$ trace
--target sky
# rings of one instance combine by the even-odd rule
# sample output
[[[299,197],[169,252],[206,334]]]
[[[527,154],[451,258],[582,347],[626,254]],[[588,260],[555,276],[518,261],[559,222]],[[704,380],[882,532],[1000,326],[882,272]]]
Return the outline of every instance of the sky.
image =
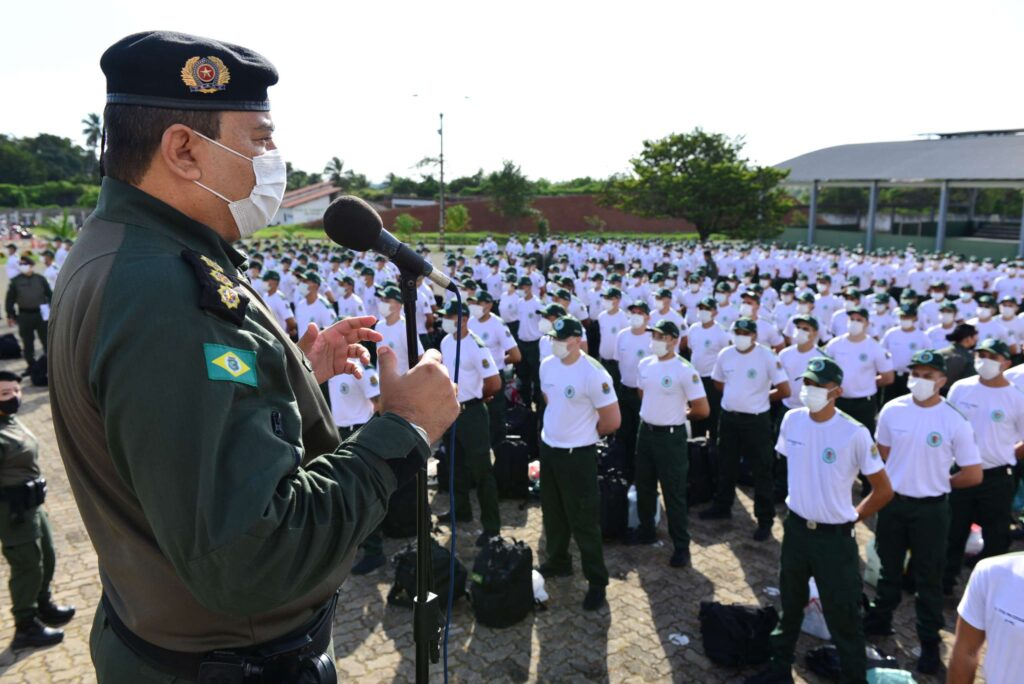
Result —
[[[0,132],[21,137],[53,132],[84,144],[81,119],[104,106],[105,83],[98,60],[108,46],[129,33],[156,29],[177,30],[241,44],[260,52],[277,66],[281,81],[270,90],[277,145],[296,168],[318,172],[333,155],[377,183],[389,172],[416,177],[418,160],[438,153],[438,114],[444,111],[445,178],[493,170],[512,159],[532,179],[564,180],[626,171],[644,141],[696,128],[744,137],[746,155],[757,164],[774,164],[815,149],[848,143],[912,139],[922,133],[1024,127],[1024,88],[1019,80],[1024,29],[1024,1],[805,1],[621,2],[560,0],[505,2],[263,2],[173,3],[130,0],[6,2],[0,46]]]

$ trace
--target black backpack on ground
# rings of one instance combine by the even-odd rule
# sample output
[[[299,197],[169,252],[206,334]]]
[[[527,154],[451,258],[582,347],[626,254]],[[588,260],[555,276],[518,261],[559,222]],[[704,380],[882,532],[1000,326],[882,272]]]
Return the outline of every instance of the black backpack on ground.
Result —
[[[533,557],[531,548],[522,542],[496,536],[486,544],[474,561],[470,585],[470,599],[477,621],[487,627],[502,628],[516,624],[526,617],[534,605],[532,577]]]
[[[716,664],[735,667],[766,663],[770,657],[769,635],[779,620],[777,611],[771,606],[762,608],[701,601],[699,614],[700,626],[705,655]]]
[[[628,528],[628,494],[629,484],[625,476],[625,446],[617,440],[613,440],[607,447],[598,446],[598,484],[600,497],[599,506],[599,514],[603,540],[612,540],[624,538]]]
[[[385,536],[391,538],[408,538],[416,535],[416,478],[412,478],[400,486],[390,497],[386,514],[382,526],[382,531]]]
[[[715,471],[714,446],[705,438],[698,438],[688,442],[689,465],[687,483],[687,503],[688,507],[699,505],[709,502],[713,499],[715,490]]]
[[[827,644],[810,650],[805,656],[805,663],[811,671],[835,681],[840,681],[841,673],[838,651],[834,644]],[[898,669],[898,662],[895,658],[886,654],[868,643],[866,647],[867,669],[879,668]]]
[[[47,356],[43,355],[32,362],[28,369],[27,373],[33,386],[40,387],[44,387],[48,386],[48,367]]]
[[[9,360],[20,358],[22,353],[21,347],[17,339],[13,333],[0,336],[0,359]]]
[[[519,438],[527,444],[531,458],[539,457],[537,418],[533,411],[521,403],[517,403],[509,406],[506,411],[506,435],[511,438]]]
[[[409,544],[392,558],[395,569],[395,580],[387,598],[389,604],[412,607],[416,596],[416,566],[417,552],[414,544]],[[447,607],[449,584],[449,575],[451,556],[449,550],[438,543],[435,539],[431,538],[430,548],[432,563],[432,582],[431,591],[438,596],[439,604],[443,615]],[[464,595],[467,576],[467,569],[456,557],[455,564],[455,576],[453,602]]]
[[[493,470],[497,485],[498,497],[504,499],[520,499],[525,500],[528,496],[530,483],[529,474],[530,451],[526,442],[520,439],[508,438],[497,444],[494,448],[494,461]]]

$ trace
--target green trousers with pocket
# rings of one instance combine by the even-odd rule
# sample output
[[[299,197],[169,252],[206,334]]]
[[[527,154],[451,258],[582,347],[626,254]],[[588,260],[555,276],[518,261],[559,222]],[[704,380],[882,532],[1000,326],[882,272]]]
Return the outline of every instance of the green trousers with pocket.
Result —
[[[774,517],[774,443],[771,438],[772,428],[770,413],[750,414],[732,412],[722,409],[718,437],[719,478],[713,506],[721,510],[730,510],[735,500],[735,486],[741,454],[745,454],[752,462],[754,485],[754,511],[758,524],[770,524]]]
[[[11,611],[16,622],[31,620],[36,616],[39,597],[49,593],[55,570],[55,554],[51,531],[46,512],[41,506],[25,511],[20,522],[11,521],[8,504],[0,501],[0,540],[3,555],[10,567],[8,584],[11,598]]]
[[[641,423],[637,437],[635,463],[635,480],[640,537],[649,537],[655,535],[655,517],[659,484],[664,498],[669,535],[676,550],[689,548],[688,518],[686,492],[689,462],[686,426],[677,426],[673,432],[656,432]]]
[[[1006,553],[1009,549],[1011,538],[1010,532],[1011,512],[1015,490],[1015,483],[1011,466],[985,470],[982,483],[974,487],[952,490],[949,496],[950,520],[946,562],[943,578],[943,587],[954,587],[963,564],[965,545],[969,536],[972,522],[982,526],[984,547],[978,560]]]
[[[455,424],[456,441],[454,482],[455,488],[455,510],[456,518],[472,517],[472,508],[470,500],[470,490],[475,485],[477,494],[483,531],[491,536],[500,533],[500,519],[497,486],[491,459],[489,422],[486,405],[479,399],[465,404]],[[446,436],[446,442],[449,438],[450,431]]]

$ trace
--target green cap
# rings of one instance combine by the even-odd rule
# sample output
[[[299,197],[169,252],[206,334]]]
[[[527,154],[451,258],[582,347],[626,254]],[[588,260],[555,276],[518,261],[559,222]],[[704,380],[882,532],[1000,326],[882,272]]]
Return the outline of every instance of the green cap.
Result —
[[[747,317],[743,317],[736,320],[733,326],[733,330],[752,333],[756,335],[757,329],[757,324],[755,320]]]
[[[1011,359],[1011,353],[1008,345],[1003,341],[993,338],[988,338],[978,343],[975,347],[975,351],[985,351],[1002,356],[1007,359]]]
[[[817,302],[816,301],[814,294],[810,292],[803,292],[797,297],[797,301],[804,303],[809,303],[813,304]]]
[[[310,271],[303,276],[303,280],[314,283],[318,285],[322,285],[322,281],[321,277],[316,272]]]
[[[550,294],[554,297],[563,300],[571,300],[572,295],[569,291],[563,288],[559,288]]]
[[[553,322],[553,330],[547,334],[560,340],[564,340],[572,336],[582,337],[583,331],[581,322],[573,316],[566,315]]]
[[[602,297],[607,299],[612,298],[622,298],[622,292],[619,288],[615,287],[608,287],[603,293]]]
[[[655,294],[655,298],[661,299],[662,298],[672,298],[672,291],[667,288],[662,288],[657,290]]]
[[[542,317],[554,317],[558,318],[566,316],[567,313],[564,307],[558,304],[552,303],[538,311]]]
[[[272,280],[276,281],[280,281],[280,275],[277,271],[273,270],[268,270],[263,274],[262,279],[264,281],[268,281]]]
[[[795,291],[795,286],[792,282],[783,283],[780,289],[780,293],[790,293]]]
[[[654,325],[647,328],[648,331],[661,333],[675,338],[679,338],[679,328],[675,323],[667,319],[663,319]]]
[[[929,349],[916,351],[912,356],[908,366],[925,366],[933,368],[943,373],[947,373],[945,357],[935,350]]]
[[[354,279],[348,275],[340,277],[339,281],[344,285],[349,285],[354,286]]]
[[[803,322],[811,326],[816,330],[820,330],[818,320],[814,316],[803,314],[797,315],[792,318],[794,324]]]
[[[760,295],[755,289],[749,288],[741,293],[741,298],[748,298],[752,299],[756,302],[760,303]]]
[[[375,274],[374,270],[369,267],[365,267],[361,269],[360,274],[362,276],[374,276]]]
[[[532,287],[533,283],[532,279],[526,276],[523,276],[518,279],[517,284],[518,287],[528,286]]]
[[[956,313],[958,309],[956,305],[953,301],[949,300],[945,300],[939,305],[938,310],[941,311],[950,311]]]
[[[890,300],[890,296],[885,293],[879,293],[874,295],[873,299],[876,304],[888,304]]]
[[[917,307],[913,305],[909,304],[903,304],[898,308],[900,318],[907,317],[917,317]]]
[[[490,303],[494,302],[493,296],[487,291],[482,289],[478,289],[468,298],[468,302]]]
[[[453,297],[447,304],[442,315],[449,316],[455,316],[461,311],[464,316],[469,316],[469,310],[467,304],[457,302]]]
[[[377,296],[382,299],[389,299],[401,302],[403,301],[401,291],[398,287],[388,286],[377,290]]]
[[[635,309],[642,310],[645,314],[650,314],[650,308],[646,301],[638,299],[628,305],[627,310],[631,312]]]
[[[732,292],[732,287],[726,281],[722,281],[715,286],[715,292]]]
[[[852,309],[847,312],[848,316],[851,314],[856,314],[861,316],[866,319],[870,318],[868,310],[862,306]]]
[[[717,302],[713,297],[705,297],[698,302],[697,307],[710,310],[717,310],[718,307]]]
[[[828,357],[821,356],[813,358],[808,362],[807,370],[802,374],[802,378],[810,380],[820,385],[831,383],[841,385],[843,378],[843,373],[842,369],[836,361]]]

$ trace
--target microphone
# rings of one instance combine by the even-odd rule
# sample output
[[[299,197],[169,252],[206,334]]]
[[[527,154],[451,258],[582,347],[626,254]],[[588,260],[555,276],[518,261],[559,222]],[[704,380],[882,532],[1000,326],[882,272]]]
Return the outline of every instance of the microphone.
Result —
[[[323,221],[326,234],[334,242],[349,249],[362,252],[370,249],[386,257],[401,269],[428,278],[440,287],[453,292],[458,289],[445,274],[434,269],[431,264],[384,228],[382,219],[376,210],[360,198],[352,196],[340,196],[331,203],[324,213]]]

